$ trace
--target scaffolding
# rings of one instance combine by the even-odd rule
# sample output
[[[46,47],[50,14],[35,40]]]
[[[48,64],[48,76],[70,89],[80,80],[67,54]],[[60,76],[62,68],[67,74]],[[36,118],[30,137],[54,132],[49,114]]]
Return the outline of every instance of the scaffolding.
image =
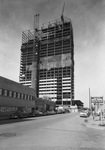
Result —
[[[35,14],[37,15],[34,15],[34,26],[33,30],[28,30],[23,32],[22,35],[22,41],[21,52],[21,56],[20,73],[20,79],[19,77],[20,83],[21,83],[30,87],[34,88],[37,94],[36,88],[37,84],[37,79],[36,81],[38,71],[37,67],[38,63],[38,55],[39,39],[39,14]]]
[[[20,75],[19,79],[20,83],[22,83],[23,84],[31,87],[32,85],[32,74],[35,63],[36,61],[37,63],[37,54],[38,50],[39,42],[37,38],[38,37],[34,35],[34,31],[32,30],[29,30],[22,32],[22,38],[21,53],[20,71]]]

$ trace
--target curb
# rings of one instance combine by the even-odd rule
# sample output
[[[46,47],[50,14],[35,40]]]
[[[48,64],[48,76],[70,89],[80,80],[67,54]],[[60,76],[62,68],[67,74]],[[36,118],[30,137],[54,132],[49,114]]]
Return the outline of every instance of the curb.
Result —
[[[84,125],[87,127],[101,130],[105,130],[105,126],[101,126],[100,123],[101,122],[94,123],[96,122],[92,120],[88,120],[91,118],[87,119],[84,120]]]
[[[97,125],[93,125],[89,124],[87,125],[86,126],[86,127],[96,129],[100,130],[104,130],[105,128],[105,127],[99,126]]]

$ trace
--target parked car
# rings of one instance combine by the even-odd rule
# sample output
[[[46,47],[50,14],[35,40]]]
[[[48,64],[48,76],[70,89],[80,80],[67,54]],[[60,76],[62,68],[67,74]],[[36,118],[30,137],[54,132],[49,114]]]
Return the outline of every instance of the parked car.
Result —
[[[51,110],[53,111],[49,111],[49,115],[55,115],[55,111]]]
[[[37,110],[35,110],[35,116],[42,116],[43,114],[41,111]]]
[[[47,115],[50,115],[50,111],[47,111],[43,114]]]
[[[29,112],[29,117],[33,117],[42,116],[43,114],[41,111],[37,110],[34,111],[30,113]]]
[[[86,111],[81,111],[79,115],[81,117],[88,117],[88,112]]]
[[[34,112],[30,112],[29,115],[29,117],[36,117],[36,113]]]
[[[17,112],[13,112],[9,117],[10,119],[21,118],[25,118],[29,116],[29,114],[25,111],[15,111]]]

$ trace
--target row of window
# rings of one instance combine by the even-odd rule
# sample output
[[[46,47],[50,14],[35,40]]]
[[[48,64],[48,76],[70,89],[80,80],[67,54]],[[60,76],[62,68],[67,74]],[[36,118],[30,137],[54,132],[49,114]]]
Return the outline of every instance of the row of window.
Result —
[[[46,43],[41,45],[41,47],[40,51],[43,49],[47,49],[50,48],[48,49],[53,48],[53,50],[56,45],[56,47],[61,46],[62,47],[67,45],[69,47],[71,43],[69,38],[69,41],[62,41],[54,43]]]
[[[40,75],[40,78],[41,80],[48,79],[58,78],[58,79],[58,80],[62,80],[60,79],[59,78],[60,75],[62,75],[62,74],[61,74],[57,75],[57,73],[54,77],[54,75],[50,75],[46,77],[46,74],[42,74],[44,75]],[[65,77],[70,77],[70,75],[68,74],[63,74],[63,75],[63,77],[67,78]]]
[[[0,96],[3,96],[8,97],[21,99],[30,100],[34,100],[36,98],[33,96],[21,93],[15,92],[16,91],[12,91],[5,89],[0,89]]]
[[[8,112],[13,111],[17,111],[19,109],[16,107],[5,107],[1,106],[0,108],[0,112]]]
[[[19,110],[19,108],[18,107],[10,106],[12,107],[6,106],[0,106],[0,111],[1,113],[8,112],[14,112]],[[21,106],[20,110],[22,111],[27,110],[27,112],[31,112],[31,108],[30,107],[26,108],[24,107],[23,109]]]
[[[40,82],[39,85],[39,87],[43,87],[47,86],[50,87],[48,86],[52,87],[50,86],[54,87],[52,86],[57,86],[57,81],[56,83],[54,82],[50,83],[52,82],[47,82],[43,81],[45,82]],[[72,81],[66,81],[68,82],[64,81],[63,80],[62,86],[69,86],[71,82]]]
[[[46,32],[43,32],[41,37],[43,38],[47,36],[52,36],[53,35],[60,34],[71,31],[70,28],[70,26],[66,27],[68,28],[63,28],[63,29],[59,27],[58,30],[46,30]]]
[[[59,92],[55,89],[48,89],[50,88],[42,89],[43,88],[39,89],[39,93],[47,93],[51,94]],[[59,87],[59,91],[64,92],[71,91],[71,87],[66,88],[65,86],[65,90],[63,87],[63,89]]]
[[[51,74],[57,73],[55,74],[63,73],[67,73],[65,72],[69,73],[70,71],[70,69],[66,70],[61,69],[63,70],[55,70],[55,72],[53,67],[53,70],[49,71],[43,70],[40,71],[40,76],[42,74],[46,74],[47,71],[47,75],[49,72],[49,74],[53,73]]]

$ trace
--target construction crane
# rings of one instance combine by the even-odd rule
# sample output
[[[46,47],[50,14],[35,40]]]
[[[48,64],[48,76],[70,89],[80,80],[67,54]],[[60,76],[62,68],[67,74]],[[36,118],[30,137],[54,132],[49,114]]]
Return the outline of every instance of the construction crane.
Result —
[[[37,15],[34,15],[34,30],[36,30],[36,32],[39,28],[39,14],[35,14]]]
[[[61,16],[61,20],[64,24],[64,18],[63,14],[64,14],[65,3],[64,1],[62,12]]]
[[[37,96],[38,95],[37,88],[38,80],[37,79],[38,71],[38,67],[37,69],[38,65],[38,61],[39,63],[38,58],[39,58],[38,55],[39,55],[38,48],[38,42],[39,38],[38,40],[39,36],[39,14],[35,14],[37,15],[34,15],[34,29],[33,27],[34,32],[33,47],[33,54],[32,69],[31,80],[32,84],[32,88],[35,89],[36,95]]]

